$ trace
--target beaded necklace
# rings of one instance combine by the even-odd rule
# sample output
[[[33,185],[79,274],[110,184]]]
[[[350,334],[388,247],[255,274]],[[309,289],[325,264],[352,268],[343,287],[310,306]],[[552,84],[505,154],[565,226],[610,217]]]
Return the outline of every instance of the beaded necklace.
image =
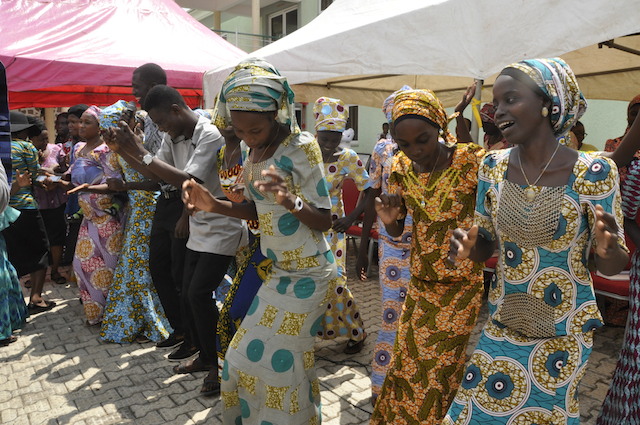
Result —
[[[403,195],[412,200],[416,207],[428,217],[432,221],[438,218],[446,201],[453,187],[457,185],[460,177],[461,171],[451,166],[447,169],[435,172],[440,174],[431,182],[431,173],[426,186],[420,180],[420,176],[411,168],[401,177],[404,188]]]

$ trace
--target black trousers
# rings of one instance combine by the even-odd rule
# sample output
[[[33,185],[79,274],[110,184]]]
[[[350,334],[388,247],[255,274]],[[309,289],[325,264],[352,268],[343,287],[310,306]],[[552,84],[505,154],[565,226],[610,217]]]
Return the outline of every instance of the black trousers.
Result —
[[[215,365],[217,361],[216,336],[219,314],[216,304],[212,297],[214,292],[219,285],[226,273],[233,257],[209,253],[198,252],[187,249],[182,294],[182,300],[184,316],[188,322],[187,327],[189,331],[185,343],[191,343],[200,350],[199,358],[202,362],[209,365]]]
[[[185,334],[185,322],[182,314],[180,301],[187,239],[179,239],[175,237],[175,230],[176,224],[183,211],[183,203],[179,197],[167,199],[161,195],[158,199],[150,236],[149,266],[153,282],[166,315],[176,334]]]

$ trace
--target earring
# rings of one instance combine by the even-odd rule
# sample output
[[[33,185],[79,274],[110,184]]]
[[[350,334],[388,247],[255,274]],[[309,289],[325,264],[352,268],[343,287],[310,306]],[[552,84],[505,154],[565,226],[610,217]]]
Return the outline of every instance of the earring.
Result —
[[[547,107],[545,107],[547,106],[543,107],[541,111],[541,114],[543,117],[547,117],[549,113],[549,111]]]

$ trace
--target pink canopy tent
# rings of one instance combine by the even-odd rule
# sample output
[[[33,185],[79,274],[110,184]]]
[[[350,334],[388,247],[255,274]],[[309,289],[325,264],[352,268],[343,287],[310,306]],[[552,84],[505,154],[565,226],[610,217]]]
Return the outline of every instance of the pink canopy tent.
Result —
[[[0,59],[7,68],[10,108],[67,106],[77,103],[106,105],[120,99],[132,99],[130,86],[133,69],[149,61],[157,63],[167,71],[169,85],[179,89],[191,106],[200,105],[202,98],[202,78],[205,71],[240,59],[245,53],[229,43],[194,19],[172,0],[0,0]]]

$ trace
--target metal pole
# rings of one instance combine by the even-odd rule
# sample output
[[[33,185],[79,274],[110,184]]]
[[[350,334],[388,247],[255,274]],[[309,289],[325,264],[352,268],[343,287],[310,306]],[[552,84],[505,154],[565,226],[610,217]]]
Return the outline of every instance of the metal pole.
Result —
[[[474,112],[476,107],[479,112],[480,107],[482,87],[483,87],[483,80],[477,79],[475,80],[476,88],[474,98],[472,102],[472,107],[473,115],[474,119],[472,119],[471,135],[474,142],[481,145],[478,141],[479,141],[479,132],[480,124],[478,121],[479,113]]]

